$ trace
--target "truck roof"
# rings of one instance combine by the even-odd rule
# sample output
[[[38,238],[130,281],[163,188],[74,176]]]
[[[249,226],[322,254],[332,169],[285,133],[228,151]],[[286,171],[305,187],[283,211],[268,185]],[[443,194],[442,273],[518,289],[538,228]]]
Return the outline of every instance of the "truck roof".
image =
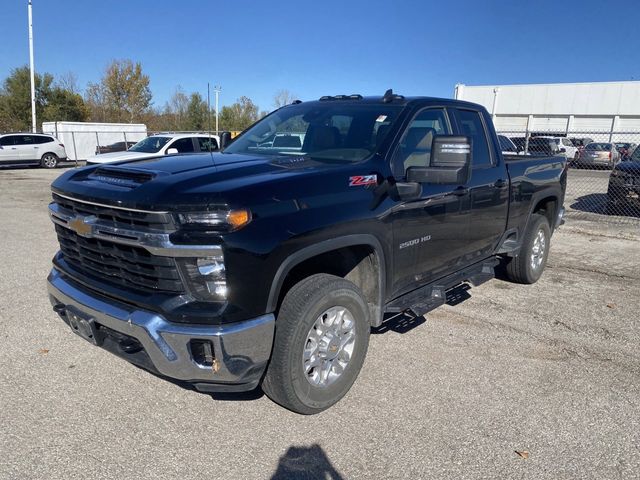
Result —
[[[414,103],[432,103],[440,105],[463,105],[477,109],[485,109],[481,105],[474,103],[455,99],[424,96],[406,96],[395,94],[390,90],[381,96],[364,96],[357,94],[346,95],[324,96],[317,100],[304,103],[319,102],[317,103],[334,102],[356,104],[366,103],[367,104],[383,104],[408,105]],[[300,103],[299,100],[293,103]]]

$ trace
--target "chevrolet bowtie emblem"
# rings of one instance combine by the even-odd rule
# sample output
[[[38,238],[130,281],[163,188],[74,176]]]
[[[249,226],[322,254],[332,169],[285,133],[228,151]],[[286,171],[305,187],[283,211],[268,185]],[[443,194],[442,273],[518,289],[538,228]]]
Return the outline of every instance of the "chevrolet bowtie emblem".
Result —
[[[98,218],[94,216],[78,216],[68,221],[68,226],[79,235],[85,237],[89,236],[92,232],[93,228],[91,223]]]

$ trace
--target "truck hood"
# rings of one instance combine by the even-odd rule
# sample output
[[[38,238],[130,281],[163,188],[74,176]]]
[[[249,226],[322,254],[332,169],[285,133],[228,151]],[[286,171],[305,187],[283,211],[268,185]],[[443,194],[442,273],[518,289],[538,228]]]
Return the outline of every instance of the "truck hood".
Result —
[[[52,184],[52,191],[89,201],[147,210],[166,210],[171,211],[201,209],[206,205],[227,204],[242,206],[275,196],[273,192],[287,192],[287,196],[304,194],[302,182],[291,181],[293,176],[314,175],[321,177],[339,175],[341,185],[345,185],[349,175],[345,170],[353,170],[354,166],[315,161],[307,157],[293,156],[275,156],[209,153],[205,154],[174,155],[136,160],[109,165],[94,165],[65,173]],[[332,184],[333,180],[318,178],[319,184]],[[286,187],[275,187],[282,182],[287,182]]]
[[[141,152],[125,151],[115,152],[101,154],[92,156],[87,159],[87,164],[98,164],[111,163],[123,161],[143,158],[147,158],[154,155],[158,156],[162,154],[159,153],[155,154]]]

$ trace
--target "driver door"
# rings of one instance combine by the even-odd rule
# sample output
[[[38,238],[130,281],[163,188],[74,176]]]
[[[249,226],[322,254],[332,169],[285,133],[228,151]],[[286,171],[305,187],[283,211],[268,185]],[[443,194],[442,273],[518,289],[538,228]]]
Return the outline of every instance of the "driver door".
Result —
[[[458,269],[464,261],[465,247],[467,236],[465,214],[469,207],[469,199],[465,189],[455,185],[440,185],[424,183],[422,187],[422,193],[419,199],[408,201],[397,200],[398,204],[393,207],[393,251],[394,261],[393,296],[398,296],[438,279]],[[393,157],[392,166],[395,178],[400,182],[406,178],[406,169],[412,166],[429,166],[433,136],[438,135],[452,135],[452,129],[447,110],[443,108],[427,108],[418,112],[407,127]]]

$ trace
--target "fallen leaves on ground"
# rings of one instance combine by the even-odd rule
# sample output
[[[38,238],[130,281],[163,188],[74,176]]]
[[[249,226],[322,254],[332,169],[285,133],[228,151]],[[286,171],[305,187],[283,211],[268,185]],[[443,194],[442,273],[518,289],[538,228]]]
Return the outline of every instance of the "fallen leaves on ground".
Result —
[[[520,451],[516,450],[515,453],[522,458],[525,459],[529,458],[529,452],[527,451]]]
[[[42,355],[49,353],[49,349],[44,348],[40,348],[42,349],[39,349],[38,353]]]

